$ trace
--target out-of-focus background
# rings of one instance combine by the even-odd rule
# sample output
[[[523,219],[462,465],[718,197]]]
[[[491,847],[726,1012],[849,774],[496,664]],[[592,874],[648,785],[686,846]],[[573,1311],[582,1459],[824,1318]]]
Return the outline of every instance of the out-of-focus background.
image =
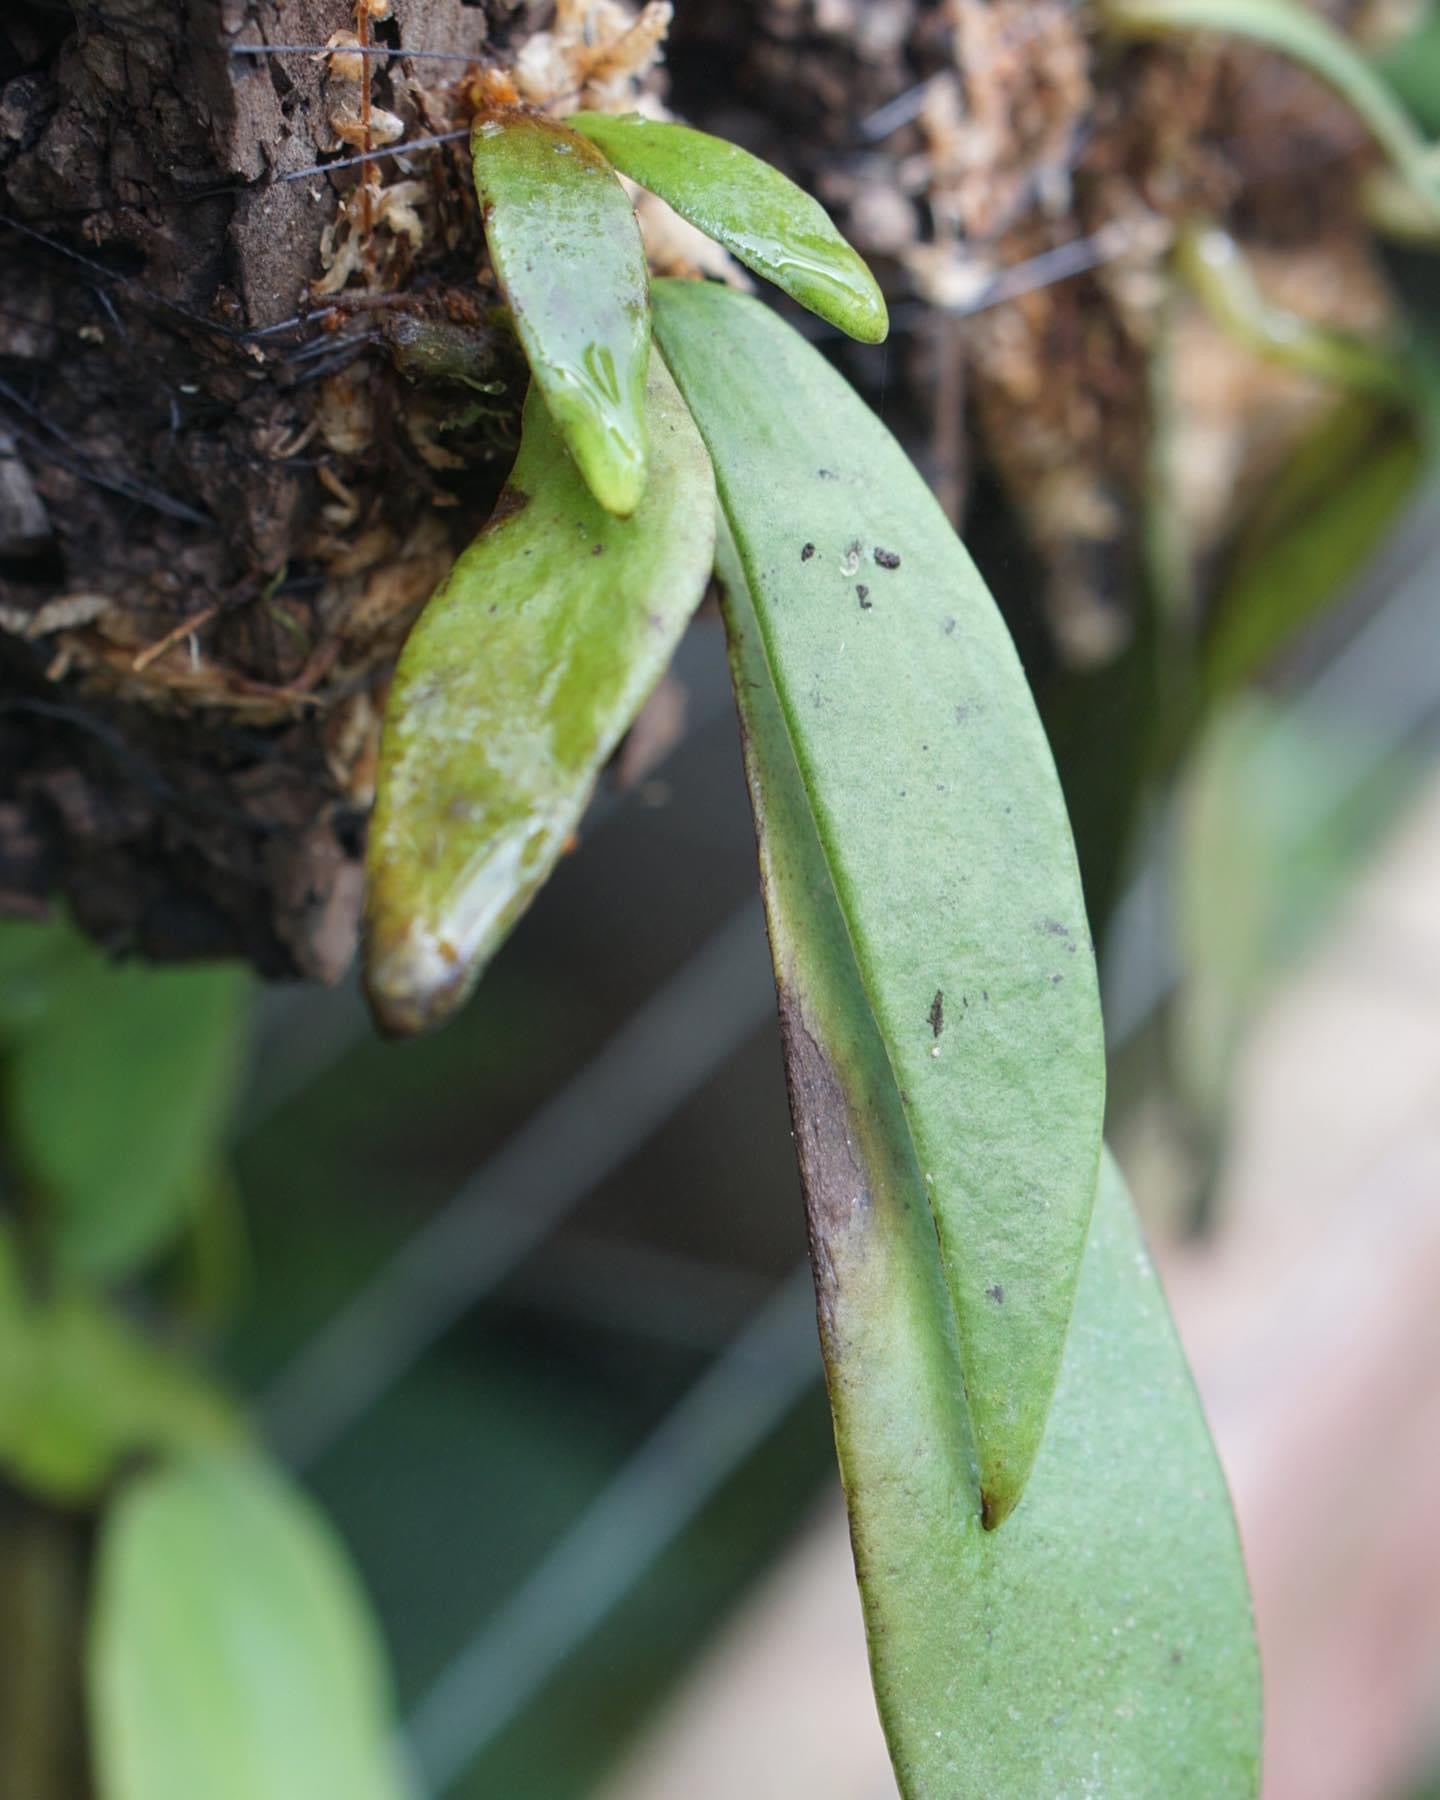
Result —
[[[1253,1587],[1266,1684],[1266,1800],[1418,1800],[1440,1793],[1440,497],[1435,473],[1437,264],[1349,107],[1277,56],[1216,48],[1128,57],[1071,6],[951,3],[763,0],[678,8],[667,76],[675,108],[772,156],[821,191],[897,297],[891,346],[862,352],[821,340],[904,440],[972,545],[1030,668],[1071,803],[1101,959],[1112,1076],[1108,1134],[1131,1181],[1230,1481]],[[231,1179],[208,1186],[184,1245],[124,1306],[202,1353],[252,1409],[266,1443],[323,1507],[365,1581],[392,1660],[407,1741],[437,1800],[894,1800],[869,1683],[821,1374],[748,811],[718,616],[707,608],[563,864],[453,1027],[404,1046],[375,1039],[354,981],[247,987],[243,1074],[226,1140]],[[1440,31],[1422,6],[1328,7],[1424,129],[1440,129]],[[104,1109],[103,1077],[66,1093],[57,1117]],[[46,763],[46,807],[60,814],[81,790]],[[204,662],[182,632],[153,666]],[[0,1202],[24,1216],[16,1172],[0,1161]],[[975,108],[976,70],[1015,105]],[[424,9],[398,8],[407,43],[425,39]],[[93,879],[70,899],[104,914]],[[6,1490],[0,1523],[31,1516]]]

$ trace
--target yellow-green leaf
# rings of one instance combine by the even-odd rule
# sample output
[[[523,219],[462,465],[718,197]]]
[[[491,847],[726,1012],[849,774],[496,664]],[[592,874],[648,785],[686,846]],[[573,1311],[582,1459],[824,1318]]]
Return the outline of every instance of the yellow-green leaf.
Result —
[[[841,235],[821,205],[772,166],[730,142],[678,124],[629,115],[583,113],[572,116],[568,123],[593,141],[621,172],[652,192],[757,273],[778,285],[800,304],[861,341],[878,344],[888,333],[888,314],[881,291],[865,262]]]
[[[645,499],[632,518],[619,521],[599,506],[578,477],[542,400],[531,390],[520,457],[494,517],[431,601],[405,646],[388,705],[368,858],[366,980],[377,1017],[391,1031],[418,1031],[449,1016],[553,867],[580,817],[598,774],[662,673],[707,583],[713,559],[715,491],[706,451],[667,372],[653,359],[648,402],[654,466]]]
[[[999,1524],[1019,1499],[1044,1429],[1065,1338],[1094,1190],[1103,1107],[1104,1064],[1095,970],[1074,853],[1053,763],[1009,635],[974,566],[902,449],[822,357],[760,303],[717,286],[661,281],[655,296],[658,339],[712,454],[721,501],[754,602],[766,662],[925,1188],[959,1346],[953,1384],[967,1393],[989,1522]]]
[[[396,1800],[407,1791],[392,1748],[388,1683],[375,1630],[357,1583],[325,1522],[289,1483],[256,1459],[235,1455],[191,1459],[141,1476],[124,1490],[104,1521],[87,1663],[98,1800]]]
[[[587,485],[603,507],[620,517],[631,515],[640,502],[647,480],[646,385],[651,331],[644,249],[631,203],[609,163],[586,139],[554,119],[508,107],[481,115],[472,134],[473,170],[491,256],[536,381]]]

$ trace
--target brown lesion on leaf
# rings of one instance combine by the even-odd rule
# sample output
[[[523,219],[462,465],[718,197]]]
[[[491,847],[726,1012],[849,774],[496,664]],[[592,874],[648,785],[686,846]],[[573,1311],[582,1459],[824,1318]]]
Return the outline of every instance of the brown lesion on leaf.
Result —
[[[868,1178],[854,1147],[851,1114],[841,1082],[804,1015],[803,1006],[792,985],[777,977],[782,1043],[794,1136],[806,1207],[807,1229],[822,1334],[828,1342],[834,1334],[838,1286],[837,1264],[854,1235],[866,1229],[872,1215],[872,1198]]]

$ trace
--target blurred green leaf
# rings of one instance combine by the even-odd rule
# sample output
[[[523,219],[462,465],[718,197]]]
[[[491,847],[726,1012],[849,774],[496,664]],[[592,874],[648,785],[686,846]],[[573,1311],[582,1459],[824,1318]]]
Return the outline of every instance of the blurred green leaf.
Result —
[[[165,968],[112,964],[88,947],[65,960],[42,1014],[32,1019],[4,1075],[3,1107],[9,1149],[22,1183],[45,1207],[44,1232],[61,1274],[105,1281],[124,1277],[177,1235],[215,1158],[235,1091],[244,1039],[248,991],[247,978],[235,967]]]
[[[0,1054],[9,1049],[40,1022],[64,978],[66,968],[80,952],[79,938],[59,919],[43,921],[0,921]]]
[[[1376,60],[1379,72],[1401,98],[1421,127],[1432,134],[1440,134],[1440,8],[1432,3],[1426,7],[1418,28],[1390,47]]]
[[[1421,429],[1410,415],[1361,395],[1341,401],[1319,428],[1307,436],[1266,489],[1241,532],[1218,585],[1204,655],[1204,681],[1212,700],[1246,683],[1343,594],[1384,541],[1427,467],[1428,455]]]
[[[1326,18],[1301,0],[1101,0],[1100,11],[1104,26],[1114,33],[1145,38],[1208,32],[1242,35],[1296,60],[1333,89],[1355,112],[1419,201],[1434,215],[1440,218],[1440,165],[1388,82],[1367,61],[1362,51]]]
[[[881,291],[865,262],[844,239],[820,204],[769,164],[732,143],[688,127],[635,114],[580,113],[567,122],[594,142],[620,171],[656,195],[755,272],[778,285],[797,302],[861,341],[878,344],[888,333],[888,315]]]
[[[1305,949],[1366,862],[1411,783],[1412,767],[1402,758],[1356,785],[1357,746],[1333,719],[1315,719],[1302,705],[1283,705],[1251,692],[1218,710],[1195,747],[1180,788],[1176,934],[1183,977],[1172,1013],[1171,1038],[1177,1087],[1201,1127],[1213,1137],[1228,1114],[1243,1031],[1280,976]]]
[[[473,170],[491,256],[536,381],[589,489],[604,508],[622,518],[634,512],[645,490],[647,474],[646,382],[651,329],[645,252],[631,203],[609,163],[592,144],[560,122],[532,112],[504,109],[479,117],[472,136]]]
[[[1042,1434],[1062,1351],[1094,1189],[1104,1091],[1103,1049],[1092,951],[1060,788],[1024,676],[1001,618],[957,537],[901,448],[823,358],[763,305],[718,286],[661,281],[655,295],[658,337],[710,449],[722,502],[754,604],[763,654],[874,1021],[925,1183],[959,1338],[953,1385],[968,1394],[989,1520],[999,1523],[1019,1498]]]
[[[253,1458],[195,1458],[139,1477],[124,1490],[103,1523],[88,1664],[99,1800],[395,1800],[406,1791],[392,1745],[388,1682],[375,1629],[348,1562],[321,1515],[275,1471]]]
[[[1118,1173],[1106,1159],[1054,1404],[1023,1501],[999,1531],[982,1530],[975,1457],[956,1360],[954,1318],[932,1227],[927,1189],[801,777],[743,578],[727,568],[727,613],[761,846],[762,873],[816,1275],[821,1332],[877,1697],[902,1791],[908,1800],[951,1800],[958,1794],[1038,1800],[1080,1793],[1190,1800],[1253,1797],[1258,1787],[1258,1671],[1243,1570],[1221,1473]],[[1003,1319],[1013,1295],[1009,1275],[989,1288],[985,1302]]]
[[[10,1242],[0,1235],[0,1464],[14,1483],[57,1503],[82,1504],[93,1500],[126,1458],[148,1450],[231,1443],[239,1439],[243,1428],[225,1400],[180,1363],[149,1344],[115,1314],[86,1296],[70,1295],[49,1303],[31,1302],[24,1293]]]
[[[541,396],[531,390],[519,460],[494,517],[431,600],[406,644],[389,698],[367,865],[367,985],[379,1019],[391,1030],[415,1031],[449,1016],[553,868],[585,807],[597,776],[661,675],[709,580],[714,544],[714,485],[705,449],[659,357],[654,358],[648,398],[654,465],[646,497],[633,518],[620,522],[599,507],[575,472]]]

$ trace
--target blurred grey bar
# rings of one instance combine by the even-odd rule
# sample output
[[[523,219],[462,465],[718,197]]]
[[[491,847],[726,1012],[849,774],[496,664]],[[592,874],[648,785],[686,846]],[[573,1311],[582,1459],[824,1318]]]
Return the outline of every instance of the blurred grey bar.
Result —
[[[812,1280],[804,1262],[780,1286],[505,1604],[500,1607],[422,1697],[407,1723],[408,1752],[419,1762],[428,1790],[439,1796],[454,1783],[656,1562],[712,1497],[817,1381],[820,1374]]]
[[[758,898],[743,904],[697,954],[634,1014],[567,1086],[536,1112],[305,1346],[261,1401],[262,1418],[279,1453],[297,1467],[310,1463],[400,1380],[473,1303],[503,1279],[583,1197],[620,1166],[774,1013],[774,997]]]

